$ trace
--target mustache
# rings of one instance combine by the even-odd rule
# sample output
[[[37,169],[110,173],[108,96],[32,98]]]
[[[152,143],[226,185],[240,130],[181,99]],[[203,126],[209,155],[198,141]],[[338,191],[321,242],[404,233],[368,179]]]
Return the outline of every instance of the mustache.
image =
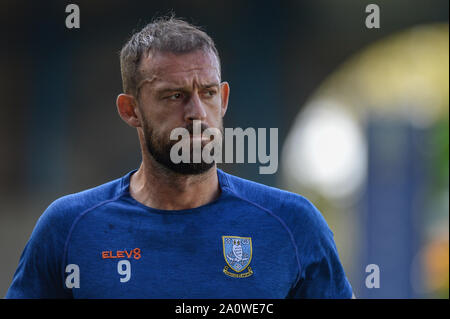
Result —
[[[191,121],[191,123],[189,123],[184,127],[187,131],[188,129],[189,134],[192,135],[194,134],[194,125]],[[210,127],[202,121],[200,124],[200,132],[202,135],[204,131]]]
[[[173,129],[170,135],[170,144],[173,145],[178,142],[182,140],[184,135],[187,131],[189,137],[193,139],[195,135],[196,136],[200,135],[202,138],[202,144],[207,142],[203,138],[208,136],[210,140],[217,141],[219,139],[223,139],[223,127],[221,122],[218,127],[211,127],[205,123],[198,121],[193,121],[196,123],[191,122],[186,124],[187,125],[177,127]],[[175,133],[175,136],[172,136],[172,133],[179,129],[186,130],[185,132],[181,133]],[[195,128],[195,133],[194,131]]]

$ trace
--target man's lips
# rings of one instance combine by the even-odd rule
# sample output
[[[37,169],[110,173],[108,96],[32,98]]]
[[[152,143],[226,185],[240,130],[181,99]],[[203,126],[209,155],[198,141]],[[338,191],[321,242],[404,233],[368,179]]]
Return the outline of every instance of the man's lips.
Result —
[[[198,135],[190,135],[190,139],[193,140],[197,140],[208,141],[211,139],[207,137],[208,136]]]
[[[208,142],[212,140],[212,137],[208,135],[189,135],[189,141],[191,142],[191,143],[195,141]],[[180,135],[177,142],[179,142],[183,140],[183,139]],[[186,143],[188,140],[186,139],[185,139]]]

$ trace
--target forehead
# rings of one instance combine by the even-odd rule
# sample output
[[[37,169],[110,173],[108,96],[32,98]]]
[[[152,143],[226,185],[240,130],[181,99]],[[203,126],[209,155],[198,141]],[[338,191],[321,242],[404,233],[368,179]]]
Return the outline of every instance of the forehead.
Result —
[[[216,56],[211,52],[205,52],[201,50],[179,54],[168,52],[151,52],[143,58],[139,70],[141,79],[145,81],[150,82],[152,86],[161,86],[165,84],[170,84],[182,86],[192,84],[193,81],[200,82],[220,82],[220,78],[219,63]]]

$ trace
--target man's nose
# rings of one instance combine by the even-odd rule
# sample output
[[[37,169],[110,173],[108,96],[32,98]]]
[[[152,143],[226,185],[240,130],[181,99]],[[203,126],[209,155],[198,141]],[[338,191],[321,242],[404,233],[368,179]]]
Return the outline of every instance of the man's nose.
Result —
[[[185,107],[185,119],[187,122],[191,122],[195,120],[200,120],[202,121],[206,119],[207,113],[206,115],[206,110],[202,101],[197,93],[195,93],[191,96],[189,101]]]

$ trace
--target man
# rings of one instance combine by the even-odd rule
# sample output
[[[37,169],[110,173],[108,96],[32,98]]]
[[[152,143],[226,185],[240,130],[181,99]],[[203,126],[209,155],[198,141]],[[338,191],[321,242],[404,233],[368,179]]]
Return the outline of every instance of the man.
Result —
[[[194,123],[200,121],[202,131],[212,127],[222,131],[222,119],[227,109],[230,90],[228,82],[221,82],[219,55],[211,38],[201,30],[174,17],[157,19],[132,36],[121,51],[121,67],[124,91],[117,99],[118,113],[127,124],[137,129],[142,155],[141,166],[123,177],[95,188],[63,197],[52,203],[40,218],[24,250],[6,298],[351,298],[352,290],[339,260],[332,233],[318,210],[304,197],[235,177],[217,169],[214,162],[174,163],[170,155],[172,147],[180,141],[169,138],[176,127],[188,129],[190,142],[205,146],[211,140],[201,134],[195,134]],[[191,156],[197,151],[190,147]]]

